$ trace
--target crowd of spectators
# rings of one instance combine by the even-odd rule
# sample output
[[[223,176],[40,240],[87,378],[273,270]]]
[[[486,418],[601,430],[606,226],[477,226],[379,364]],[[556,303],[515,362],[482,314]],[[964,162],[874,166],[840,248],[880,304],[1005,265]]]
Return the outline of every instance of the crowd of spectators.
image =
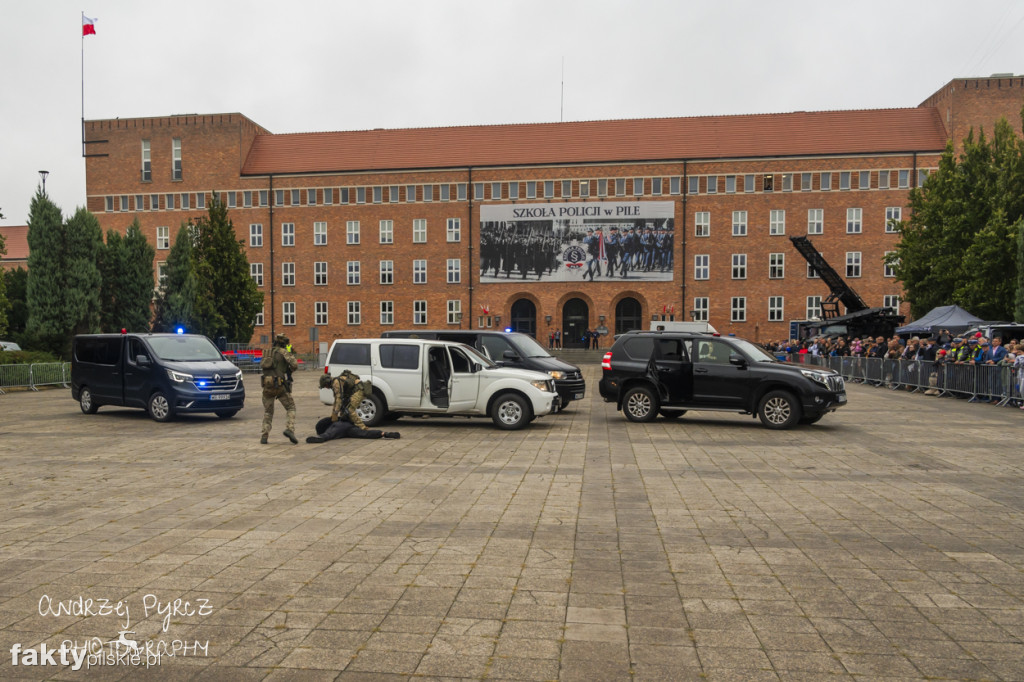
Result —
[[[1024,410],[1024,344],[1016,338],[1005,344],[999,335],[989,339],[980,332],[965,336],[956,336],[943,329],[937,336],[922,339],[917,336],[906,339],[897,336],[887,339],[881,336],[857,338],[832,336],[774,342],[763,344],[770,352],[789,355],[799,362],[801,356],[851,358],[839,361],[838,367],[851,382],[883,385],[895,389],[926,388],[925,394],[986,399],[990,403],[1012,404]]]

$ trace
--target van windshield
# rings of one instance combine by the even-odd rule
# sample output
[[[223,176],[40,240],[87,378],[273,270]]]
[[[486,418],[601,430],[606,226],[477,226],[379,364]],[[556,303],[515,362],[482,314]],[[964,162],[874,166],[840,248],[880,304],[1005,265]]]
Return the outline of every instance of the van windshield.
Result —
[[[534,338],[522,333],[516,333],[509,334],[509,338],[518,348],[522,357],[550,357],[550,355]]]
[[[148,337],[147,340],[157,358],[166,361],[189,362],[222,361],[222,357],[215,345],[208,338],[201,336],[194,336],[177,335],[169,336]]]

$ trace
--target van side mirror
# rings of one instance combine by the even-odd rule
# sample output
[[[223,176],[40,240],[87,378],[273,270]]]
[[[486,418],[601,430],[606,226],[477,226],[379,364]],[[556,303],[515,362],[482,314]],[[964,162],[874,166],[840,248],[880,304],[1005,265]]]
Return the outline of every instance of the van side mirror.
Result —
[[[730,354],[729,359],[729,363],[736,366],[740,367],[744,367],[748,364],[746,360],[743,356],[736,354]]]
[[[512,350],[507,349],[503,353],[501,358],[505,361],[510,361],[514,362],[520,360],[520,357]]]

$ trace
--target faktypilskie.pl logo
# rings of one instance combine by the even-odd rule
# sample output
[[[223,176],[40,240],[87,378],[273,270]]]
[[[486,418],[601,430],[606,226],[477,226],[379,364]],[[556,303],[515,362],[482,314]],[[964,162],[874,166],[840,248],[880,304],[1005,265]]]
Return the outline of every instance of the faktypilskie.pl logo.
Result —
[[[139,625],[153,625],[159,618],[159,630],[149,637],[140,637],[132,627],[132,609],[129,599],[115,600],[80,596],[59,600],[43,595],[38,602],[38,615],[42,617],[78,617],[87,619],[97,632],[111,632],[109,637],[94,636],[79,640],[65,639],[55,648],[46,642],[27,646],[21,642],[12,643],[9,648],[11,667],[67,667],[73,670],[102,666],[156,666],[168,658],[209,656],[209,641],[179,639],[168,634],[172,625],[183,623],[191,625],[199,618],[211,615],[213,608],[207,599],[184,600],[179,598],[165,601],[150,593],[142,597],[134,612],[143,615]]]

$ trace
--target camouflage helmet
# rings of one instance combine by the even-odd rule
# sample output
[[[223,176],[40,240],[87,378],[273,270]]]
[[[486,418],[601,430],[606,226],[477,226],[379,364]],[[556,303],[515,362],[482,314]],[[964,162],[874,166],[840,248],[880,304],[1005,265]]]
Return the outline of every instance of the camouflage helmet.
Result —
[[[290,339],[284,334],[282,333],[275,336],[274,344],[280,346],[286,346],[290,344]]]
[[[319,388],[329,388],[333,382],[333,378],[328,374],[324,374],[320,377],[319,384]]]

